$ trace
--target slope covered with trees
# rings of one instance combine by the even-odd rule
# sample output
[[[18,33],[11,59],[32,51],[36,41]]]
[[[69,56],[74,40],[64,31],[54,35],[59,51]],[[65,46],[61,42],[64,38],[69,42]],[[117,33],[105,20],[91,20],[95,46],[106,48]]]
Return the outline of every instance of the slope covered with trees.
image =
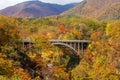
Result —
[[[112,4],[109,8],[100,14],[97,18],[100,20],[107,20],[105,21],[114,20],[119,20],[120,18],[120,2],[119,2]]]
[[[120,35],[119,37],[120,31],[120,20],[108,22],[100,22],[94,19],[78,16],[73,15],[63,16],[58,16],[43,18],[35,18],[31,19],[19,18],[7,17],[0,15],[0,79],[7,80],[47,80],[45,79],[52,80],[119,80],[120,78],[120,59],[119,61],[120,55]],[[82,39],[91,40],[91,42],[88,47],[85,51],[84,57],[81,59],[80,63],[71,70],[66,68],[67,64],[69,61],[71,57],[69,55],[65,54],[61,50],[56,47],[52,46],[50,42],[48,40],[50,39],[59,39],[70,40],[68,39],[75,40],[80,40]],[[30,40],[34,43],[32,47],[23,47],[22,42],[22,40]]]
[[[61,15],[67,15],[71,14],[82,15],[93,18],[93,17],[99,20],[106,20],[104,21],[116,20],[120,19],[119,16],[120,9],[119,11],[120,8],[119,7],[120,0],[83,0],[83,1],[71,9],[62,13]]]
[[[49,3],[45,3],[40,1],[36,1],[32,0],[34,1],[28,1],[14,5],[15,6],[11,6],[4,9],[0,10],[0,14],[2,14],[6,16],[12,16],[16,17],[31,18],[42,17],[54,15],[57,15],[75,6],[76,4],[77,3],[73,3],[65,5],[61,5]]]

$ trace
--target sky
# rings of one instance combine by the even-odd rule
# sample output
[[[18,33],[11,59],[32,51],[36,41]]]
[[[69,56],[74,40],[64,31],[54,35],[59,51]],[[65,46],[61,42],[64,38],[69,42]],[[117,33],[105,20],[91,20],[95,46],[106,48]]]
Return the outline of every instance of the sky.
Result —
[[[0,0],[0,9],[3,9],[9,6],[12,6],[19,3],[26,1],[37,1],[35,0]],[[61,5],[66,4],[76,2],[81,2],[83,0],[41,0],[39,1],[50,3],[63,4]]]

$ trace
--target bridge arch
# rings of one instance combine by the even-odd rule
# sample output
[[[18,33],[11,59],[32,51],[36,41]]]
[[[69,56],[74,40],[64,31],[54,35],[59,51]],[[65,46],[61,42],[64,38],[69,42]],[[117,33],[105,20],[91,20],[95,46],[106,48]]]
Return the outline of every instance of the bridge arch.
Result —
[[[65,53],[71,55],[77,55],[78,53],[74,48],[67,44],[63,43],[52,43],[52,45],[56,46],[63,50],[64,50]]]
[[[67,44],[63,43],[52,43],[52,45],[56,46],[61,49],[62,49],[63,53],[67,54],[68,56],[69,54],[70,59],[67,64],[66,69],[71,69],[75,67],[75,66],[79,64],[80,60],[80,55],[79,57],[78,53],[74,48]]]

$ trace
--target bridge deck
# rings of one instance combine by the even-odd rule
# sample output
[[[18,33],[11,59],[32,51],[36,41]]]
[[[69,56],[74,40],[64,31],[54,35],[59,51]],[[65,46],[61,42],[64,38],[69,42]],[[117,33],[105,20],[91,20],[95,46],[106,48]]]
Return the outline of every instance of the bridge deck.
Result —
[[[48,40],[51,42],[70,42],[83,43],[90,43],[92,41],[88,40]]]

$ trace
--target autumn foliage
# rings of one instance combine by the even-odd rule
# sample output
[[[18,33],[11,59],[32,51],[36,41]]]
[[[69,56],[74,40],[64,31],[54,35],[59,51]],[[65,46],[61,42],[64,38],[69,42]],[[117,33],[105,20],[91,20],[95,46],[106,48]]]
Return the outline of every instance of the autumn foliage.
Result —
[[[84,17],[76,16],[69,16],[41,18],[29,19],[15,18],[11,17],[7,17],[0,15],[0,80],[120,80],[120,48],[120,21],[104,22],[99,22],[99,21]],[[67,69],[67,67],[66,66],[71,58],[72,57],[68,55],[70,54],[65,54],[62,50],[57,47],[53,46],[49,41],[49,39],[53,39],[74,40],[79,40],[83,39],[87,40],[91,40],[91,42],[88,46],[86,50],[84,50],[84,55],[82,59],[80,59],[80,63],[72,69]],[[27,40],[31,42],[29,47],[24,45],[23,44],[23,40]]]

